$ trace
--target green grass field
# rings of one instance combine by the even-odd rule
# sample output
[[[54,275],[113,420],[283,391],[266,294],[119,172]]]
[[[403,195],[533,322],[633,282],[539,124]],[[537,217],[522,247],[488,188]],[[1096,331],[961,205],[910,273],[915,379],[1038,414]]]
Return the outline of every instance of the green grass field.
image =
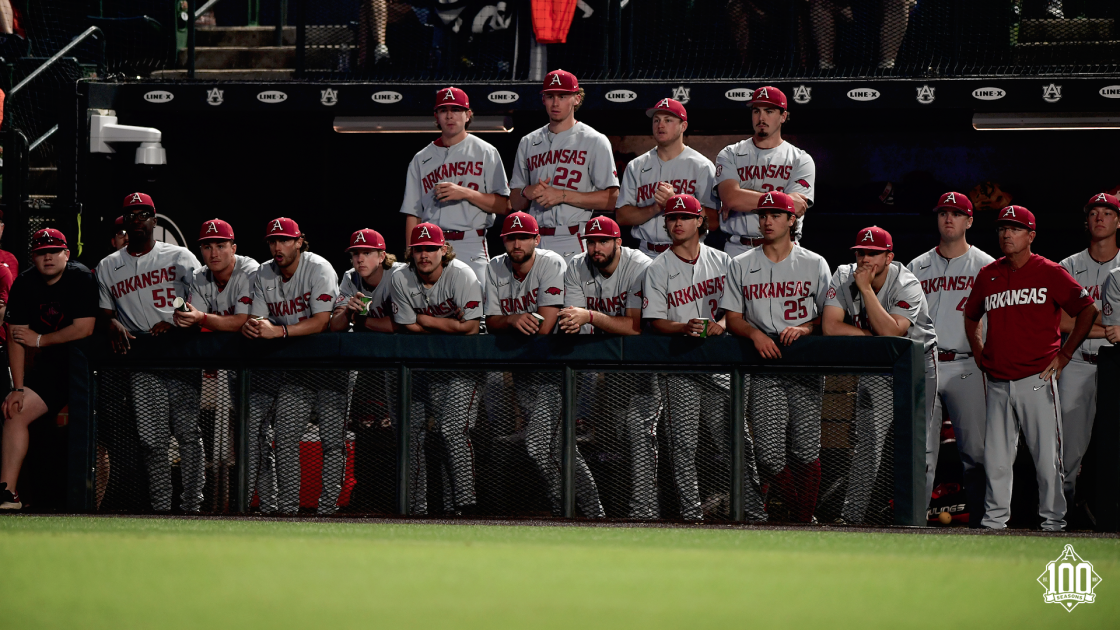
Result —
[[[971,536],[802,531],[299,522],[57,517],[0,517],[0,599],[4,604],[2,628],[113,628],[157,627],[302,628],[679,628],[818,627],[1117,628],[1120,624],[1120,540],[1015,536]],[[1042,601],[1042,587],[1034,580],[1069,542],[1103,579],[1096,590],[1098,602],[1067,611]]]

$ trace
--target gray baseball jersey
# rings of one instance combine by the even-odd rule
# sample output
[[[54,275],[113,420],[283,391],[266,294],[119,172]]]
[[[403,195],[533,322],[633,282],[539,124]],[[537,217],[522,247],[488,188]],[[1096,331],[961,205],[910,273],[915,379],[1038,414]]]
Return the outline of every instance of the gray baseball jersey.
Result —
[[[1086,249],[1061,261],[1061,266],[1083,287],[1087,290],[1094,301],[1094,305],[1103,312],[1102,290],[1108,277],[1113,270],[1120,268],[1120,254],[1105,262],[1099,262],[1093,259]],[[1074,354],[1073,361],[1084,361],[1082,353],[1096,355],[1101,347],[1113,345],[1106,339],[1086,339]]]
[[[971,291],[977,272],[986,265],[994,262],[994,258],[972,245],[965,254],[952,259],[943,258],[936,247],[912,260],[907,267],[920,282],[937,335],[939,349],[947,352],[964,353],[972,352],[965,334],[963,311]]]
[[[233,271],[225,287],[220,289],[214,280],[212,272],[205,266],[195,273],[191,286],[191,291],[188,300],[194,307],[205,313],[220,315],[249,314],[253,301],[253,287],[254,277],[260,266],[255,260],[244,256],[236,256]]]
[[[601,312],[610,316],[624,316],[627,309],[642,309],[642,286],[647,268],[652,261],[640,251],[621,246],[618,264],[611,276],[606,277],[589,261],[586,253],[577,255],[564,273],[564,306],[575,306]]]
[[[676,194],[689,194],[700,200],[703,205],[714,207],[718,205],[712,201],[712,188],[714,184],[715,166],[703,155],[689,147],[685,147],[683,153],[666,163],[660,159],[655,148],[629,162],[622,178],[616,209],[630,204],[637,207],[647,207],[655,203],[654,194],[660,182],[666,182],[672,186]],[[644,223],[631,228],[631,235],[641,241],[667,245],[673,241],[665,229],[663,214],[659,213]]]
[[[433,223],[445,230],[463,231],[489,228],[494,223],[494,215],[483,211],[465,200],[441,202],[435,199],[435,188],[437,183],[448,182],[482,192],[508,196],[510,191],[500,155],[497,148],[469,133],[464,140],[450,147],[443,146],[440,137],[415,155],[408,169],[401,212],[418,217],[421,221]]]
[[[190,285],[196,271],[202,266],[194,255],[186,248],[157,241],[151,251],[141,256],[133,256],[124,248],[107,256],[96,267],[96,276],[99,287],[99,307],[116,311],[118,320],[131,332],[146,332],[160,322],[173,323],[173,302],[175,297],[189,297]]]
[[[1120,270],[1115,269],[1110,272],[1102,290],[1102,318],[1104,326],[1113,326],[1120,325]]]
[[[383,271],[382,278],[379,284],[371,289],[361,278],[356,270],[352,269],[344,274],[338,292],[338,296],[335,302],[335,309],[343,306],[358,292],[371,299],[368,307],[369,311],[368,317],[377,318],[389,317],[392,313],[392,297],[393,291],[392,276],[402,269],[407,267],[407,263],[393,263],[392,268]]]
[[[877,295],[879,301],[890,315],[902,315],[911,322],[906,337],[922,342],[925,352],[930,351],[937,343],[937,337],[921,285],[917,278],[900,263],[896,261],[891,263],[887,279]],[[860,292],[854,283],[853,274],[856,267],[855,263],[840,266],[833,276],[826,298],[826,306],[841,307],[851,320],[852,325],[865,330],[872,330]]]
[[[701,243],[698,259],[693,263],[682,260],[671,249],[664,252],[653,261],[647,269],[643,289],[643,319],[663,319],[683,323],[698,318],[720,319],[722,312],[720,305],[724,297],[727,274],[731,259],[727,254]]]
[[[524,279],[518,280],[514,274],[508,254],[504,254],[494,257],[489,264],[486,276],[487,285],[485,315],[490,316],[499,316],[512,314],[537,312],[540,307],[564,307],[564,281],[565,265],[564,260],[560,255],[548,250],[537,248],[534,254],[535,259],[531,269]]]
[[[718,155],[712,197],[714,201],[719,202],[718,184],[729,180],[737,182],[740,188],[749,189],[761,192],[780,191],[788,193],[795,192],[805,196],[810,207],[814,204],[815,188],[815,163],[809,154],[786,141],[771,149],[758,149],[754,144],[752,137],[724,148]],[[733,213],[725,220],[721,219],[721,230],[729,234],[757,238],[761,237],[757,215],[752,212]],[[798,238],[802,232],[803,217],[798,223]]]
[[[576,122],[572,128],[558,134],[550,133],[547,125],[528,134],[519,142],[509,187],[522,189],[539,182],[542,177],[549,177],[551,187],[591,193],[619,185],[612,149],[607,137],[581,122]],[[542,228],[574,226],[589,220],[593,211],[563,203],[547,209],[534,202],[528,210]]]
[[[253,317],[267,316],[271,323],[278,325],[294,325],[319,313],[332,311],[338,288],[337,276],[332,266],[323,258],[311,252],[302,252],[296,270],[291,279],[285,282],[275,259],[263,264],[257,272],[254,284],[253,301],[250,313]]]
[[[795,246],[784,260],[777,263],[770,261],[759,246],[731,260],[728,277],[729,288],[721,304],[724,310],[741,313],[751,325],[767,334],[779,334],[786,328],[800,325],[820,317],[831,278],[829,266],[823,257],[800,246]]]
[[[439,278],[431,288],[425,287],[412,268],[402,269],[392,275],[392,307],[394,322],[405,325],[416,323],[416,314],[421,313],[434,317],[456,318],[458,309],[462,309],[466,320],[481,319],[483,311],[481,286],[471,266],[454,258],[443,270]]]

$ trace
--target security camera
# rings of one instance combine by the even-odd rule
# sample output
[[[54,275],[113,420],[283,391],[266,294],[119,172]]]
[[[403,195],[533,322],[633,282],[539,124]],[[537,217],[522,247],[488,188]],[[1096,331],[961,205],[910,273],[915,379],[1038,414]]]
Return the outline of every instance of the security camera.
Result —
[[[135,163],[139,165],[152,166],[167,165],[166,152],[161,145],[161,131],[154,128],[123,125],[117,124],[117,117],[113,115],[92,114],[90,124],[90,152],[95,153],[116,153],[115,149],[108,144],[118,142],[138,142],[139,146],[135,153]]]

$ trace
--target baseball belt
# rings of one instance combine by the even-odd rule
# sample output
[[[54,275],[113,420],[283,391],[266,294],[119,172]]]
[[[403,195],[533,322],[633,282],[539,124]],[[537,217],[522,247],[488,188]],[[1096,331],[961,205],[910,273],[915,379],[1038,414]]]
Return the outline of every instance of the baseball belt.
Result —
[[[970,353],[941,352],[940,352],[938,352],[938,362],[950,362],[959,359],[971,358],[974,354]]]
[[[761,237],[755,238],[747,236],[733,235],[728,235],[727,241],[734,243],[754,247],[761,246],[764,242]]]
[[[542,227],[538,229],[541,236],[552,236],[556,235],[557,229],[564,229],[560,228],[551,227],[551,228]],[[567,228],[572,236],[579,232],[580,227],[579,225],[567,226]]]
[[[1098,360],[1098,355],[1094,354],[1086,353],[1082,353],[1082,357],[1084,361],[1093,364],[1097,364]]]
[[[446,240],[463,240],[467,231],[453,230],[444,230],[444,236]],[[479,237],[485,237],[485,229],[477,229],[475,231]]]
[[[665,251],[671,247],[671,244],[658,244],[650,242],[646,242],[645,244],[648,250],[660,253]]]

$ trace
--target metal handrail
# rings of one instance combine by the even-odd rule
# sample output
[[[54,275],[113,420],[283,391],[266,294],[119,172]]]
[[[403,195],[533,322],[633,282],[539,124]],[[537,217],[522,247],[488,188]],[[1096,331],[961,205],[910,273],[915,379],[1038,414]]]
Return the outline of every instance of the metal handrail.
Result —
[[[52,127],[41,136],[31,143],[28,149],[28,154],[36,148],[52,135],[59,130],[59,126],[60,125],[56,124]]]
[[[91,26],[61,49],[45,62],[33,71],[6,94],[9,99],[28,84],[40,74],[59,60],[74,48],[88,38],[95,35],[100,35],[101,39],[102,47],[104,47],[104,35],[99,27],[95,26]]]

